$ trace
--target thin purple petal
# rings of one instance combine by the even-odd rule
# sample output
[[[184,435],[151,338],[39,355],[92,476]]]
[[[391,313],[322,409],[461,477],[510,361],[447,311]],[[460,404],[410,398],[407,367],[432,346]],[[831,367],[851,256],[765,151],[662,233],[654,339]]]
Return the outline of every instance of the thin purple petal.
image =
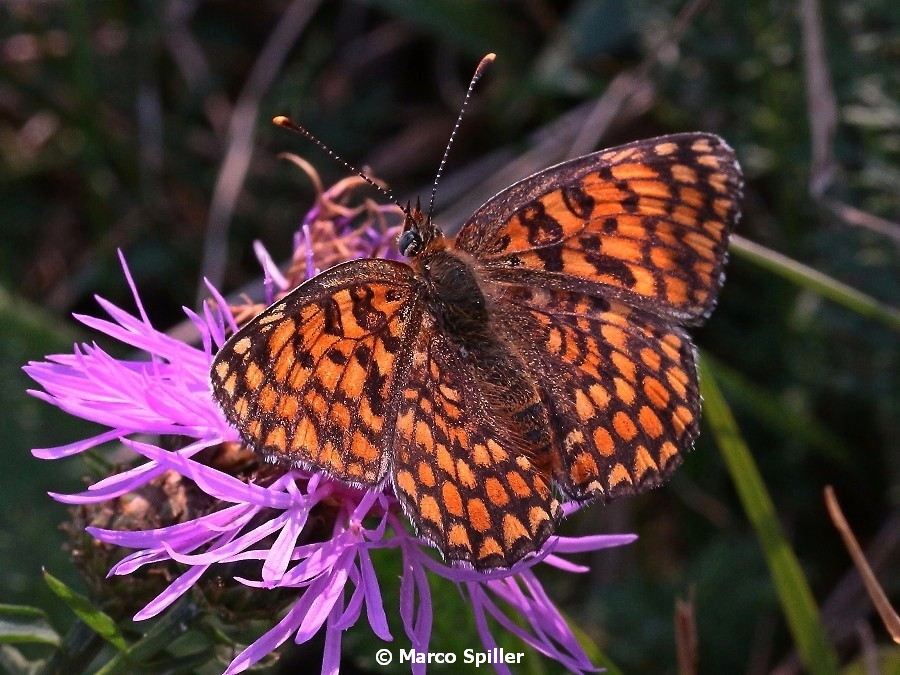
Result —
[[[237,503],[245,502],[275,508],[287,508],[290,504],[290,497],[285,494],[269,490],[251,483],[245,483],[227,474],[189,459],[148,444],[122,438],[122,442],[144,456],[148,457],[192,480],[207,493],[222,500]]]
[[[289,512],[285,512],[277,517],[266,522],[247,533],[219,547],[212,547],[206,552],[199,554],[184,554],[177,551],[167,542],[163,542],[164,547],[172,559],[183,564],[208,566],[221,561],[260,541],[280,529],[289,518]]]
[[[128,266],[123,251],[117,248],[117,253],[120,261],[126,281],[131,291],[138,310],[145,324],[149,327],[150,323],[148,315],[144,308],[135,283]]]
[[[155,616],[168,607],[192,587],[193,585],[208,568],[199,566],[192,568],[177,578],[161,593],[149,603],[133,617],[135,621],[139,621],[151,618]]]
[[[242,672],[266,656],[285,642],[296,629],[300,617],[305,611],[304,602],[305,594],[291,609],[282,620],[271,629],[240,653],[230,664],[223,675],[230,675]]]
[[[489,628],[483,605],[483,592],[478,584],[466,584],[470,597],[477,630],[486,651],[490,651],[498,646]],[[505,664],[494,664],[495,671],[500,675],[511,675],[510,671]]]
[[[573,553],[593,551],[630,544],[637,540],[637,535],[633,534],[622,534],[620,535],[596,535],[576,537],[570,537],[558,536],[551,538],[555,540],[554,553]]]
[[[546,557],[543,562],[548,565],[569,573],[585,573],[590,571],[590,567],[573,563],[561,557],[551,554]]]
[[[185,536],[190,537],[201,531],[221,532],[227,524],[230,530],[240,526],[257,512],[257,508],[250,505],[238,504],[190,521],[156,529],[136,531],[111,530],[87,526],[86,531],[100,541],[128,548],[141,548],[155,545],[164,540],[172,543]]]
[[[339,621],[343,608],[343,600],[344,594],[342,590],[337,599],[328,618],[326,629],[326,636],[323,654],[322,669],[322,675],[338,675],[340,668],[341,642],[343,629],[338,626]]]
[[[348,575],[348,563],[352,558],[346,554],[338,562],[329,575],[321,577],[312,583],[304,595],[313,595],[316,600],[304,617],[294,639],[296,643],[300,644],[312,638],[319,630],[327,618],[338,599],[339,595],[343,594]]]
[[[374,633],[383,640],[392,641],[393,639],[388,626],[376,573],[368,552],[363,546],[359,548],[359,558],[361,577],[360,582],[364,589],[368,622]]]
[[[204,276],[204,283],[215,300],[219,313],[228,323],[229,327],[233,333],[238,331],[238,327],[232,313],[223,309],[229,307],[229,304],[214,285]],[[223,341],[220,345],[224,343],[224,338]]]
[[[298,507],[292,507],[287,513],[287,522],[280,532],[267,557],[262,570],[262,580],[272,583],[279,581],[284,575],[290,562],[292,553],[298,537],[306,523],[309,512],[309,505],[304,504]]]
[[[346,630],[355,625],[361,615],[362,609],[364,602],[365,592],[360,582],[360,576],[359,571],[355,567],[351,566],[349,570],[349,580],[356,584],[350,599],[341,615],[333,623],[329,622],[329,626],[333,626],[341,630]],[[343,602],[343,595],[340,601]]]
[[[42,459],[57,459],[71,456],[115,439],[119,437],[123,434],[123,430],[119,429],[114,429],[86,439],[65,445],[57,446],[50,448],[36,448],[32,450],[32,455],[37,458]]]

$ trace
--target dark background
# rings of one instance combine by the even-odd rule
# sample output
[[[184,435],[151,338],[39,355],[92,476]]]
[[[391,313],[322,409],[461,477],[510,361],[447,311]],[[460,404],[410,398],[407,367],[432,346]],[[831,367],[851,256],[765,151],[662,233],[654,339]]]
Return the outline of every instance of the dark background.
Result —
[[[276,154],[295,151],[317,166],[327,185],[346,173],[311,144],[267,123],[274,114],[291,114],[353,163],[369,166],[403,198],[427,191],[472,71],[480,56],[493,50],[499,57],[482,81],[456,143],[438,199],[439,223],[452,230],[488,196],[516,179],[568,157],[643,137],[686,130],[714,130],[735,146],[748,180],[741,234],[889,305],[897,301],[900,195],[900,4],[889,0],[775,2],[726,0],[703,2],[392,0],[313,2],[72,2],[5,2],[0,9],[0,423],[4,460],[0,480],[0,601],[42,605],[60,631],[72,620],[42,585],[40,567],[79,585],[57,527],[67,514],[43,492],[78,490],[84,467],[78,459],[49,463],[32,459],[28,449],[72,441],[93,432],[25,395],[24,361],[71,348],[74,339],[93,339],[70,319],[71,312],[96,313],[95,293],[131,308],[115,251],[123,248],[156,326],[176,325],[195,302],[203,273],[229,293],[260,276],[250,243],[261,239],[278,261],[288,258],[292,232],[314,197],[308,181]],[[696,336],[730,402],[845,665],[889,640],[854,576],[849,558],[824,509],[822,487],[831,483],[887,591],[898,591],[898,439],[897,314],[867,316],[813,292],[808,275],[786,279],[784,261],[764,254],[762,263],[735,249],[718,309]],[[701,672],[798,672],[791,639],[763,555],[708,427],[697,448],[667,488],[608,507],[593,507],[565,524],[564,534],[635,531],[641,540],[630,548],[581,557],[593,568],[588,575],[540,574],[565,613],[626,673],[675,673],[674,599],[694,597]],[[434,651],[476,646],[471,620],[452,585],[436,590]],[[372,659],[377,641],[362,626],[345,643],[345,670],[378,673]],[[529,656],[528,672],[558,672],[556,664]],[[313,665],[319,657],[313,644],[293,661]],[[232,200],[216,183],[227,179],[239,187]]]

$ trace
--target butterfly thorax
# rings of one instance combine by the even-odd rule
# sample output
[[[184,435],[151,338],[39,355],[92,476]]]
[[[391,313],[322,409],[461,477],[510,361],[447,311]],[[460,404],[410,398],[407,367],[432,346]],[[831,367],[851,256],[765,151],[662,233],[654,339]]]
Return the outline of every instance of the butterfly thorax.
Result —
[[[495,324],[498,309],[485,294],[472,260],[465,253],[441,247],[440,250],[426,252],[414,259],[413,265],[422,286],[425,308],[439,330],[472,367],[472,373],[485,397],[490,402],[493,414],[505,421],[501,426],[508,432],[506,441],[528,455],[538,466],[545,465],[552,443],[552,437],[536,386],[520,353],[504,336]]]
[[[440,331],[461,346],[476,349],[490,340],[489,317],[486,300],[475,271],[475,261],[465,253],[449,247],[442,232],[422,209],[417,201],[415,209],[407,208],[404,229],[397,242],[399,252],[410,259],[410,264],[415,273],[425,306]]]
[[[423,253],[412,262],[422,285],[425,306],[443,333],[453,338],[455,342],[473,347],[485,341],[489,335],[489,317],[486,299],[482,291],[472,265],[458,253],[445,249]]]

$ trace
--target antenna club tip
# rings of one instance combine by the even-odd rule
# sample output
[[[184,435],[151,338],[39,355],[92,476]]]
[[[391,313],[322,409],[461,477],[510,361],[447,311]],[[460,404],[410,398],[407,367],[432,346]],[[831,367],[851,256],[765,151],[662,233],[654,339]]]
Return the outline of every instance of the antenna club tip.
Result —
[[[272,118],[272,123],[277,126],[287,127],[291,125],[291,121],[287,116],[279,115]]]
[[[482,62],[484,62],[488,64],[493,62],[496,58],[496,54],[492,52],[487,54],[483,57]]]

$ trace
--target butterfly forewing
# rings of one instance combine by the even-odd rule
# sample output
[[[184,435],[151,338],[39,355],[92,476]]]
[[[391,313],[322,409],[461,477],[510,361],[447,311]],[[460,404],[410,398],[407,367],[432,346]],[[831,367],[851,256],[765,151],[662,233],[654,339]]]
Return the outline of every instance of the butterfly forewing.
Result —
[[[305,283],[267,309],[228,340],[215,359],[212,369],[213,392],[230,422],[236,426],[246,443],[266,457],[305,466],[314,466],[350,483],[373,485],[384,480],[400,392],[411,362],[410,348],[421,318],[412,283],[412,270],[404,264],[383,260],[363,260],[337,265]]]
[[[709,134],[689,133],[644,140],[578,158],[540,172],[504,190],[479,209],[461,229],[455,246],[479,259],[484,278],[583,292],[604,297],[618,297],[629,304],[685,322],[697,321],[712,309],[721,282],[728,236],[737,218],[742,179],[732,150],[719,137]]]

